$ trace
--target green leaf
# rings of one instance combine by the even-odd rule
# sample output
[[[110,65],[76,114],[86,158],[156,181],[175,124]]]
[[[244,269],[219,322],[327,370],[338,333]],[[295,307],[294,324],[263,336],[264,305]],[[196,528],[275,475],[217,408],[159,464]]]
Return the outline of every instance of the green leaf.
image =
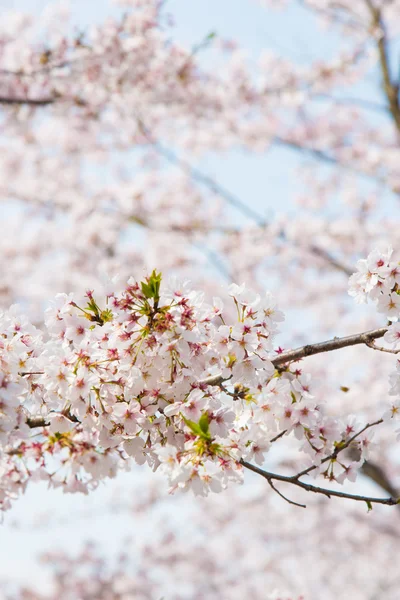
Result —
[[[200,418],[199,423],[186,419],[183,415],[182,417],[185,423],[191,430],[194,434],[198,436],[202,439],[207,441],[211,441],[211,436],[209,432],[209,421],[207,413],[204,413]]]
[[[199,420],[199,424],[200,428],[204,434],[208,435],[209,433],[209,418],[207,412],[203,413]]]
[[[151,286],[144,282],[141,282],[141,288],[142,292],[146,298],[150,298],[152,297]]]
[[[203,434],[203,432],[199,424],[186,418],[184,416],[182,417],[185,423],[191,430],[194,434],[202,436]]]
[[[130,218],[129,216],[129,221],[133,222],[139,225],[144,227],[148,225],[147,224],[145,220],[140,217],[136,216],[131,216]]]
[[[368,508],[368,512],[372,511],[373,507],[371,501],[367,500],[366,499],[366,503]]]
[[[147,299],[154,298],[155,300],[159,300],[159,293],[162,277],[161,273],[157,273],[155,269],[147,279],[147,282],[141,282],[141,289],[144,295]]]
[[[113,313],[112,313],[111,309],[106,309],[102,311],[100,317],[103,322],[103,323],[111,321],[113,317]]]

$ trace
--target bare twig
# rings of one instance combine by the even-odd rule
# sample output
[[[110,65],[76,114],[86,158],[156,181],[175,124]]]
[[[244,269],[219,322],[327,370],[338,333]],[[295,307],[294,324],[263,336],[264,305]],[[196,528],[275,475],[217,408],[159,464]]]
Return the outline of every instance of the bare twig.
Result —
[[[362,178],[382,183],[387,183],[384,177],[369,170],[363,170],[355,166],[348,163],[348,161],[343,161],[324,151],[288,138],[276,137],[272,141],[277,145],[283,146],[298,152],[309,155],[312,157],[326,163],[352,173]]]
[[[270,440],[270,443],[273,443],[282,437],[287,433],[287,431],[286,429],[282,431]]]
[[[0,104],[9,105],[23,105],[40,106],[44,106],[52,104],[56,101],[55,98],[50,97],[37,99],[17,97],[8,97],[0,96]]]
[[[210,248],[205,246],[203,242],[199,243],[192,242],[193,246],[205,255],[209,262],[229,283],[233,281],[233,277],[227,268],[223,263],[217,252]]]
[[[389,106],[370,101],[362,98],[356,98],[348,97],[340,98],[327,94],[318,94],[318,96],[314,96],[313,99],[314,101],[323,100],[332,102],[336,104],[347,105],[354,105],[360,108],[377,112],[382,113],[390,113],[390,109]]]
[[[147,141],[156,151],[159,155],[164,157],[169,163],[179,167],[184,172],[188,174],[190,178],[204,185],[214,193],[219,195],[227,201],[231,205],[240,211],[244,215],[256,223],[261,227],[265,227],[267,223],[264,217],[250,207],[234,194],[222,186],[213,179],[195,167],[185,160],[179,157],[172,151],[164,146],[154,139],[142,120],[138,119],[141,131]]]
[[[178,167],[184,172],[188,174],[190,178],[205,186],[214,193],[218,194],[222,198],[228,203],[254,222],[261,228],[265,229],[269,225],[265,218],[246,204],[237,196],[197,168],[192,166],[189,162],[178,157],[173,151],[166,147],[154,138],[142,119],[138,116],[138,122],[142,133],[148,142],[161,157],[165,158],[169,163]],[[330,255],[326,250],[320,249],[314,245],[310,249],[312,253],[317,255],[323,259],[334,268],[343,272],[348,276],[352,274],[352,270]],[[338,163],[335,159],[327,157],[321,152],[317,150],[311,152],[322,159],[330,160],[328,162]],[[284,241],[288,241],[284,231],[280,231],[279,237]],[[307,151],[308,149],[297,146],[290,142],[289,146]],[[283,140],[276,138],[277,143],[287,143]],[[290,239],[291,244],[295,243]]]
[[[40,375],[44,374],[43,370],[42,372],[22,372],[18,374],[21,376],[25,376],[36,375]]]
[[[400,349],[396,350],[385,348],[381,346],[376,346],[374,342],[372,340],[372,342],[365,344],[369,347],[375,350],[392,354],[396,354],[400,353]]]
[[[326,262],[332,265],[334,268],[343,272],[349,277],[353,274],[354,270],[350,267],[345,265],[341,262],[335,258],[329,253],[325,250],[317,246],[313,245],[310,248],[311,252],[323,259]]]
[[[270,478],[269,480],[268,478],[268,482],[271,488],[282,498],[288,503],[299,507],[306,508],[306,506],[305,504],[301,504],[291,500],[288,498],[277,489]]]
[[[292,484],[303,489],[308,492],[312,492],[318,494],[323,495],[329,498],[335,497],[357,501],[366,502],[369,508],[373,504],[380,504],[392,506],[397,505],[398,501],[397,499],[392,497],[384,498],[379,498],[360,495],[356,495],[329,489],[323,488],[301,481],[295,477],[281,475],[269,472],[262,469],[245,461],[241,460],[240,462],[244,467],[265,478],[268,482],[273,481],[279,481]]]

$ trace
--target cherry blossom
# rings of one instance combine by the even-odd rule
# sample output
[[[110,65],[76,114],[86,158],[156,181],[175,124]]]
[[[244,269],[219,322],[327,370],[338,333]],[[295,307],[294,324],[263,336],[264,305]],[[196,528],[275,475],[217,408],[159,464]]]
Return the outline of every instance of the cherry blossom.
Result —
[[[400,2],[305,0],[287,20],[288,26],[300,16],[308,28],[322,27],[333,48],[321,53],[307,37],[308,57],[291,59],[280,48],[249,55],[235,40],[224,39],[210,28],[193,47],[176,39],[169,3],[152,0],[124,0],[85,32],[73,29],[73,11],[52,2],[39,17],[14,11],[3,15],[0,37],[2,151],[0,186],[6,217],[0,224],[0,248],[4,263],[0,293],[0,505],[6,511],[31,482],[42,480],[69,493],[87,493],[135,463],[163,473],[176,497],[184,490],[207,498],[230,493],[251,469],[264,479],[268,491],[303,505],[316,487],[327,486],[317,493],[355,500],[370,509],[375,496],[362,496],[346,485],[367,472],[390,495],[383,501],[393,505],[399,495],[387,479],[395,478],[400,386],[398,352],[400,297],[398,195],[400,191],[398,137],[400,125],[395,37],[399,32]],[[258,209],[249,192],[242,198],[207,167],[210,155],[235,152],[268,161],[278,147],[285,158],[297,154],[296,172],[285,171],[293,206],[281,209],[281,195],[266,176]],[[249,2],[249,10],[292,10],[294,2]],[[382,484],[379,469],[391,474]],[[302,589],[290,588],[296,600]]]

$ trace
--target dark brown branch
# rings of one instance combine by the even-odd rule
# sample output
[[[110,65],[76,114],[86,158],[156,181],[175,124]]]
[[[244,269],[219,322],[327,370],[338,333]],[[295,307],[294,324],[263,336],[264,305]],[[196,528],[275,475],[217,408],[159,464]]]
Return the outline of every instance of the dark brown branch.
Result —
[[[273,443],[282,437],[287,433],[287,431],[286,429],[282,431],[281,432],[271,439],[269,443]]]
[[[336,337],[331,340],[304,346],[280,354],[271,361],[275,367],[313,355],[325,352],[329,352],[350,346],[361,344],[369,345],[375,339],[383,337],[388,328],[381,328],[341,338]],[[216,386],[221,387],[223,383],[229,379],[223,377],[219,373],[199,381],[199,386]]]
[[[265,478],[268,482],[273,481],[279,481],[292,484],[303,489],[308,492],[312,492],[318,494],[323,495],[329,498],[335,497],[357,501],[364,502],[369,506],[373,504],[380,504],[392,506],[397,505],[398,501],[397,499],[392,497],[384,498],[380,498],[358,495],[351,494],[319,487],[299,480],[294,477],[281,475],[269,472],[262,469],[245,461],[241,460],[240,462],[244,467]]]
[[[37,371],[38,372],[20,372],[19,375],[22,376],[39,375],[45,374],[44,373],[42,370],[41,372]]]
[[[379,465],[370,461],[365,461],[362,466],[361,469],[362,474],[367,477],[373,481],[383,489],[387,492],[393,496],[398,496],[398,491],[392,484],[384,469]]]
[[[290,362],[296,361],[309,356],[317,354],[336,350],[350,346],[361,344],[369,344],[374,340],[383,337],[387,330],[387,327],[340,338],[336,337],[331,340],[314,344],[310,344],[281,354],[273,359],[272,362],[274,366],[278,366]]]
[[[27,425],[31,428],[46,427],[50,425],[47,419],[43,417],[31,417],[26,420]],[[57,414],[61,415],[65,417],[69,420],[74,423],[80,423],[79,419],[74,415],[70,413],[68,409],[57,413],[51,413],[53,414]]]
[[[40,106],[44,106],[52,104],[55,102],[55,99],[50,97],[46,98],[36,99],[28,98],[8,97],[0,96],[0,104],[9,105],[23,105]]]
[[[291,500],[283,494],[276,488],[271,479],[268,479],[268,482],[271,488],[283,499],[290,504],[294,505],[299,507],[306,508],[306,505],[304,504],[298,503],[292,500]]]
[[[34,428],[45,427],[49,425],[49,422],[43,417],[29,417],[31,418],[27,418],[26,422],[27,424],[30,428]]]

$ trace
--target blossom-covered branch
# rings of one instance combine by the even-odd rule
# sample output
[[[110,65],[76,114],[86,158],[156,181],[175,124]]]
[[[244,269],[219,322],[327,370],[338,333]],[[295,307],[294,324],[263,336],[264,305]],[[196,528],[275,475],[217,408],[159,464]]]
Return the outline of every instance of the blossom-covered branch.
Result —
[[[110,477],[132,457],[139,464],[146,463],[167,473],[173,490],[190,488],[202,495],[224,489],[229,483],[242,481],[242,464],[248,468],[252,459],[262,466],[271,443],[293,433],[310,465],[292,477],[268,474],[269,480],[291,481],[307,490],[328,494],[326,490],[299,481],[301,477],[314,471],[340,483],[347,479],[353,480],[371,446],[369,429],[396,415],[397,405],[379,419],[360,428],[350,419],[346,422],[327,415],[311,393],[312,380],[298,369],[291,370],[290,363],[304,357],[358,344],[366,344],[382,336],[388,341],[399,333],[396,325],[308,346],[273,356],[273,343],[283,318],[269,292],[263,297],[243,286],[232,284],[227,291],[236,317],[234,321],[221,300],[215,297],[211,304],[206,303],[202,294],[191,289],[188,282],[171,281],[165,286],[160,273],[154,271],[141,282],[130,279],[127,285],[110,289],[101,303],[90,290],[80,299],[61,293],[46,314],[46,332],[40,332],[14,307],[1,316],[1,394],[3,411],[1,424],[5,474],[0,481],[3,508],[7,507],[13,495],[24,488],[33,473],[69,491],[92,489],[103,477]],[[397,265],[390,263],[390,251],[386,254],[373,253],[365,262],[367,269],[351,277],[352,286],[362,287],[364,281],[373,282],[384,306],[397,306],[392,297],[397,291]],[[357,462],[343,456],[343,450],[356,447],[360,454]],[[31,428],[40,429],[40,437],[30,438]],[[362,497],[332,492],[341,497],[366,499]],[[384,294],[392,298],[388,305]],[[396,503],[391,499],[380,503]]]

